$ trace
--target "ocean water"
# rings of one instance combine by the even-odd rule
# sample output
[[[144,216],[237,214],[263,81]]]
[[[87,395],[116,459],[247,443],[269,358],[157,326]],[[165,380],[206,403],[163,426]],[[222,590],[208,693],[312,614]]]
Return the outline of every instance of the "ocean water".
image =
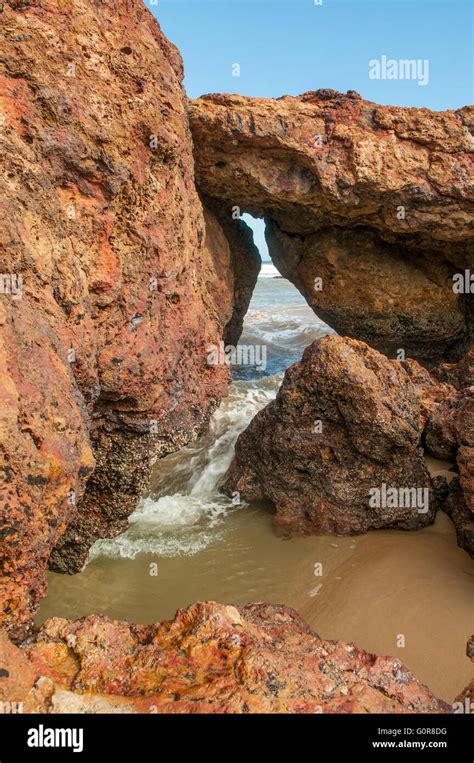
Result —
[[[239,605],[258,600],[294,606],[323,638],[348,640],[376,653],[395,655],[439,696],[450,701],[469,683],[471,670],[464,648],[472,629],[472,599],[474,563],[457,545],[454,530],[448,518],[441,512],[432,526],[416,532],[380,531],[353,538],[328,536],[282,539],[273,530],[271,506],[264,503],[236,506],[218,491],[233,456],[235,441],[252,417],[275,396],[287,367],[300,359],[306,346],[331,330],[315,316],[297,290],[268,263],[263,266],[245,322],[240,345],[266,347],[266,367],[235,366],[229,395],[214,414],[208,431],[200,440],[156,463],[149,491],[130,518],[129,528],[121,537],[95,543],[84,571],[72,577],[48,573],[49,590],[35,619],[39,623],[52,616],[74,618],[101,612],[113,618],[148,623],[172,617],[177,609],[203,599]],[[397,647],[397,635],[405,634],[406,648]],[[431,464],[431,469],[449,470],[448,464]],[[324,575],[316,576],[316,565],[322,564]]]

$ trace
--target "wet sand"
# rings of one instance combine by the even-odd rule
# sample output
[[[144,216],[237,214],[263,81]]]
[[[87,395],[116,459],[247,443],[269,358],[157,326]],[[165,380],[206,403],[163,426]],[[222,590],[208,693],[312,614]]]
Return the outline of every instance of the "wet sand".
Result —
[[[472,677],[472,669],[465,654],[466,641],[474,626],[474,562],[457,545],[453,524],[443,512],[439,512],[433,525],[416,533],[382,531],[353,538],[349,545],[350,557],[333,561],[327,580],[315,599],[309,600],[302,595],[294,605],[323,638],[352,640],[369,651],[397,656],[404,663],[441,698],[451,702]],[[454,475],[448,463],[425,456],[432,477],[443,475],[450,482]],[[343,545],[347,550],[346,538]]]
[[[434,525],[414,533],[381,531],[352,539],[352,543],[335,541],[347,558],[332,558],[328,564],[328,572],[318,595],[312,599],[301,594],[295,603],[297,609],[322,637],[355,641],[358,645],[376,653],[394,655],[407,665],[436,694],[450,703],[472,677],[472,665],[465,654],[467,640],[473,628],[474,596],[474,562],[458,547],[451,522],[446,515],[440,512]],[[405,647],[396,646],[399,635],[404,635]]]
[[[379,531],[356,537],[314,537],[285,540],[274,535],[270,513],[260,508],[238,510],[227,517],[220,537],[196,555],[164,558],[142,553],[133,559],[98,557],[81,573],[70,577],[49,573],[49,591],[38,614],[37,623],[51,616],[77,618],[87,614],[102,612],[114,618],[149,623],[173,616],[177,608],[202,600],[241,604],[258,600],[294,606],[322,638],[354,641],[360,646],[382,655],[395,655],[402,661],[441,698],[451,701],[471,679],[472,666],[465,654],[466,642],[473,629],[473,602],[474,562],[457,546],[453,525],[443,513],[439,513],[434,525],[416,532]],[[405,636],[406,648],[396,647],[399,633]],[[158,576],[150,575],[150,565],[158,564]],[[315,576],[315,564],[322,564],[322,576]]]

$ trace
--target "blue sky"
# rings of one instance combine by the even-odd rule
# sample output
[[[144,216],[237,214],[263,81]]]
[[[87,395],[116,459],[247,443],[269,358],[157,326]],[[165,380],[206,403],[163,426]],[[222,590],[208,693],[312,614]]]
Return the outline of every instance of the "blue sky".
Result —
[[[228,92],[251,96],[272,97],[328,87],[344,92],[350,89],[358,91],[364,98],[384,104],[427,107],[435,109],[457,108],[473,102],[473,12],[469,0],[322,0],[322,5],[315,4],[315,0],[157,0],[147,0],[146,4],[158,18],[164,32],[180,49],[185,65],[185,85],[190,98],[212,92]],[[429,61],[429,82],[423,86],[415,80],[373,79],[369,78],[369,61],[384,56],[394,59],[418,59]],[[232,65],[240,64],[240,77],[232,77]]]

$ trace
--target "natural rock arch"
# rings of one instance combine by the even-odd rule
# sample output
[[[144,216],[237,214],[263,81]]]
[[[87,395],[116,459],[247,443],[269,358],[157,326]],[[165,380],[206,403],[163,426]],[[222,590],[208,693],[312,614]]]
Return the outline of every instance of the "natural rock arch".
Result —
[[[194,140],[197,184],[209,197],[220,200],[230,218],[235,207],[266,219],[269,250],[278,269],[299,288],[314,311],[340,333],[365,341],[390,356],[400,350],[428,365],[460,358],[472,335],[472,296],[453,291],[453,274],[474,266],[472,163],[473,140],[470,130],[473,108],[437,113],[424,109],[385,107],[365,101],[352,91],[345,95],[329,90],[321,90],[294,97],[259,99],[228,95],[209,95],[189,103],[189,115]],[[322,278],[323,289],[314,289],[315,278]]]

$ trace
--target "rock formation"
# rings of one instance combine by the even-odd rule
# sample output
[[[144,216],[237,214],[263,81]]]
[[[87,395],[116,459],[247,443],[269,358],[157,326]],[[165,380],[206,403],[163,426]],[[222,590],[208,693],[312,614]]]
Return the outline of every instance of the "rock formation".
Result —
[[[434,409],[428,419],[424,435],[424,441],[427,451],[436,458],[443,459],[454,463],[458,474],[449,485],[444,507],[455,525],[459,544],[474,558],[474,378],[472,364],[474,353],[472,349],[457,366],[444,369],[441,375],[452,379],[458,387],[458,392],[447,396],[443,403]]]
[[[204,211],[195,187],[192,148],[183,89],[181,59],[141,0],[95,2],[91,0],[25,2],[2,3],[0,135],[1,174],[0,292],[0,421],[2,544],[1,620],[21,632],[44,592],[44,577],[49,558],[55,570],[79,571],[95,538],[120,533],[143,488],[153,459],[183,446],[201,430],[228,387],[228,367],[206,365],[208,346],[223,340],[228,324],[235,339],[256,278],[255,250],[248,248],[248,268],[244,262],[249,235],[237,220],[231,234],[241,241],[238,255],[230,246],[214,212]]]
[[[174,620],[147,626],[114,621],[102,616],[91,616],[75,622],[54,618],[42,625],[34,643],[19,650],[0,635],[0,662],[9,666],[8,676],[3,670],[0,679],[0,701],[23,704],[23,712],[231,713],[450,713],[450,706],[433,696],[398,659],[370,654],[349,643],[322,640],[304,623],[296,612],[286,607],[256,604],[238,608],[208,602],[195,604],[178,612]]]
[[[454,711],[458,713],[463,713],[472,714],[474,711],[474,678],[470,683],[459,695],[453,704]],[[466,652],[467,657],[470,658],[474,663],[474,635],[472,635],[467,643]]]
[[[389,360],[360,341],[329,335],[307,347],[301,361],[288,368],[276,399],[259,412],[238,439],[234,459],[229,470],[224,488],[228,492],[238,491],[244,500],[269,499],[276,508],[276,525],[287,533],[354,534],[380,528],[416,529],[433,521],[436,507],[430,478],[424,462],[421,441],[423,427],[428,415],[426,371],[418,369],[424,385],[414,383],[414,361],[409,373],[399,361]],[[449,385],[438,386],[438,396],[448,395]]]
[[[457,459],[459,474],[446,503],[467,545],[473,541],[465,520],[473,509],[471,402],[470,360],[454,365],[472,338],[472,296],[453,291],[452,275],[472,267],[471,108],[437,115],[422,109],[379,107],[351,93],[324,91],[272,100],[211,95],[190,103],[182,90],[182,58],[140,0],[4,0],[0,7],[3,34],[0,43],[0,222],[0,508],[1,513],[0,700],[24,705],[25,712],[447,712],[449,708],[430,693],[397,660],[373,656],[347,643],[322,641],[290,609],[259,604],[240,609],[202,602],[178,613],[174,621],[149,626],[118,623],[98,614],[76,622],[54,618],[33,634],[30,621],[45,590],[46,565],[67,574],[80,570],[95,539],[121,533],[147,482],[153,462],[197,437],[228,388],[229,368],[207,363],[210,345],[237,343],[260,264],[249,229],[231,214],[232,206],[267,218],[269,249],[282,273],[295,283],[315,311],[337,330],[390,354],[400,349],[437,369],[440,385],[413,361],[390,361],[360,341],[331,337],[307,349],[303,362],[290,368],[279,396],[242,435],[229,479],[246,498],[266,496],[276,503],[278,524],[287,531],[362,532],[373,527],[417,528],[433,520],[435,504],[419,445],[427,419],[426,444]],[[430,492],[423,514],[412,507],[367,507],[367,491],[383,484]],[[7,636],[24,641],[16,648]]]
[[[367,102],[351,90],[346,96],[328,89],[291,97],[260,99],[229,95],[209,95],[190,102],[189,111],[195,147],[197,185],[208,195],[266,219],[269,250],[280,272],[296,285],[316,313],[340,333],[365,341],[385,354],[394,355],[399,349],[429,365],[460,357],[472,335],[472,293],[454,293],[453,275],[474,268],[472,156],[473,107],[438,114],[425,109],[390,107]]]
[[[425,109],[384,107],[362,100],[358,94],[322,90],[295,97],[259,99],[230,95],[207,95],[189,103],[190,122],[196,149],[196,176],[199,187],[208,197],[220,199],[221,208],[239,208],[265,218],[269,251],[280,272],[296,285],[315,312],[342,335],[359,339],[391,357],[412,357],[435,369],[438,378],[462,389],[472,384],[472,348],[457,365],[445,361],[459,359],[473,341],[473,293],[454,289],[453,276],[474,272],[472,153],[473,107],[438,114]],[[460,477],[453,483],[446,507],[458,529],[459,543],[472,552],[472,455],[469,434],[453,432],[449,442],[437,430],[444,415],[446,430],[455,427],[449,412],[453,405],[466,413],[469,397],[461,404],[454,392],[440,391],[434,379],[423,381],[421,367],[402,364],[421,394],[420,433],[431,415],[425,446],[436,456],[455,459],[458,452]],[[261,487],[266,478],[253,477],[254,472],[270,473],[264,457],[245,455],[243,446],[242,457],[249,465],[248,475],[231,471],[230,482],[244,484],[243,496],[269,495]],[[245,443],[257,436],[256,427],[269,425],[258,417]],[[278,493],[280,487],[277,475],[269,478]],[[300,517],[295,524],[311,525],[313,520]],[[303,488],[302,474],[292,490]]]
[[[227,313],[232,310],[231,316],[225,327],[223,341],[225,345],[237,345],[243,327],[243,323],[261,267],[261,260],[259,252],[253,241],[253,232],[243,221],[233,219],[225,205],[208,198],[203,198],[203,204],[206,216],[206,237],[207,245],[214,260],[220,288],[214,295],[217,306],[222,298],[231,300]],[[221,289],[223,284],[227,285],[225,289]],[[212,238],[214,230],[216,238]]]
[[[458,363],[445,363],[432,370],[433,375],[441,381],[446,382],[452,385],[457,389],[462,390],[470,386],[474,386],[474,344],[472,344],[468,350]]]
[[[316,313],[340,334],[364,340],[388,356],[396,357],[398,350],[424,361],[436,360],[450,354],[451,348],[462,343],[466,335],[466,320],[459,298],[449,286],[449,267],[428,261],[415,253],[408,257],[404,243],[386,243],[375,232],[357,228],[353,229],[327,228],[312,234],[297,237],[283,232],[273,220],[267,224],[267,240],[275,264],[283,274],[296,285]]]

